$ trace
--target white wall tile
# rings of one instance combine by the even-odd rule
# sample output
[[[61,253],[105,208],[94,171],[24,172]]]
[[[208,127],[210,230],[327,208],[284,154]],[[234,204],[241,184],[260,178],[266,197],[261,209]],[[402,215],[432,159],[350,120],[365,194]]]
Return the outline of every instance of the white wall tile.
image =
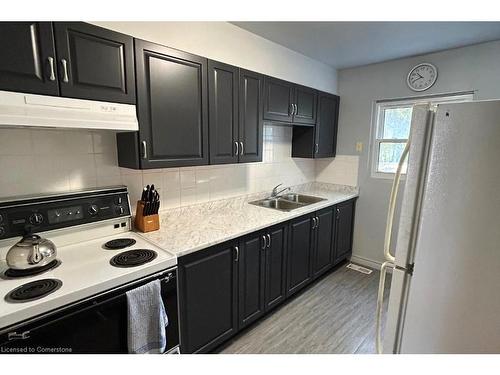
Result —
[[[7,128],[3,129],[0,129],[0,155],[32,155],[32,149],[31,134],[29,129]]]
[[[195,169],[181,169],[180,172],[180,179],[181,189],[194,188],[196,184],[196,174]]]

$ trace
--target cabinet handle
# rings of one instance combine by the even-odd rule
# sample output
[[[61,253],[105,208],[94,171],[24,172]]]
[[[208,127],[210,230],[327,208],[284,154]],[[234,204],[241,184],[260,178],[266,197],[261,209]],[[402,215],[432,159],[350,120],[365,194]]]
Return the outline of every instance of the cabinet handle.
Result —
[[[147,159],[147,143],[145,140],[141,142],[142,146],[142,157],[143,159]]]
[[[317,154],[319,151],[319,145],[317,142],[315,145],[315,153]]]
[[[298,109],[296,104],[293,104],[294,108],[295,108],[294,112],[294,116],[298,114]]]
[[[50,69],[50,73],[49,80],[51,81],[55,81],[56,77],[55,76],[54,62],[54,58],[52,57],[48,57],[48,61]]]
[[[239,143],[235,141],[234,144],[235,142],[235,150],[236,148],[235,155],[238,156],[239,154]]]
[[[316,217],[314,217],[312,218],[313,224],[312,225],[312,229],[315,229],[316,227]]]
[[[340,209],[338,208],[336,208],[336,212],[337,216],[336,214],[336,218],[338,221],[340,214]]]
[[[270,248],[271,244],[271,238],[270,234],[267,234],[268,241],[267,248]]]
[[[293,104],[294,103],[290,104],[291,109],[290,112],[290,116],[293,116],[294,114],[294,108]]]
[[[267,247],[267,243],[265,235],[262,235],[263,244],[262,245],[261,249],[263,250]]]
[[[320,224],[320,220],[318,216],[316,218],[317,226],[318,228]]]
[[[61,62],[63,70],[63,82],[67,83],[68,82],[69,82],[67,66],[67,60],[65,59],[61,59]]]
[[[235,262],[238,262],[239,260],[239,247],[237,246],[234,247],[236,255],[235,256]]]
[[[243,156],[244,154],[244,146],[243,142],[240,142],[240,155]]]

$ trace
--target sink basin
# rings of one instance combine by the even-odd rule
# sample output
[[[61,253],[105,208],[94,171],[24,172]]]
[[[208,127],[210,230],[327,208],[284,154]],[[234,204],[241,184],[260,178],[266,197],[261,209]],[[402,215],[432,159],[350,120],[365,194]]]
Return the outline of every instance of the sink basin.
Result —
[[[326,200],[323,198],[313,196],[305,195],[294,193],[289,193],[281,196],[282,199],[289,201],[305,204],[311,204]]]
[[[286,200],[279,198],[272,198],[268,199],[264,199],[251,202],[248,202],[251,204],[263,207],[271,208],[283,211],[289,211],[298,208],[303,207],[303,204]]]
[[[268,198],[250,202],[249,203],[257,206],[275,209],[283,211],[289,211],[309,205],[315,203],[325,200],[326,199],[322,198],[311,196],[293,193],[289,193],[275,198]]]

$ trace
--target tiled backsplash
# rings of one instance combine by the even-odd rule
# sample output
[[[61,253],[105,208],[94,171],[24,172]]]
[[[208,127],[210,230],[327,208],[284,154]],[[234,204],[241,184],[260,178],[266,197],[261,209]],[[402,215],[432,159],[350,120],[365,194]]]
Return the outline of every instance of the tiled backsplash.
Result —
[[[341,185],[358,186],[358,172],[359,156],[353,155],[338,155],[334,158],[316,160],[316,181]]]
[[[67,191],[91,187],[124,184],[128,186],[132,203],[139,199],[142,188],[145,184],[155,184],[162,196],[162,208],[171,208],[263,191],[268,191],[277,184],[294,185],[315,180],[315,160],[291,158],[291,147],[292,129],[288,127],[265,125],[264,130],[264,149],[263,162],[257,163],[237,164],[161,169],[140,171],[118,167],[116,149],[115,133],[108,131],[61,130],[30,129],[24,128],[0,129],[0,197]]]

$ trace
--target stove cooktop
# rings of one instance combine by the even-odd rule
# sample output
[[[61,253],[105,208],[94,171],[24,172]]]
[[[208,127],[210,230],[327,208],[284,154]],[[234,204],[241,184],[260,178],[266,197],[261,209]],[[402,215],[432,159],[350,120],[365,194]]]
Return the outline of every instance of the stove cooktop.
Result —
[[[40,274],[21,277],[0,278],[0,330],[15,323],[125,284],[138,279],[175,266],[177,262],[175,255],[169,253],[156,246],[134,232],[121,230],[113,236],[104,236],[89,240],[87,239],[95,237],[95,233],[90,230],[60,235],[70,237],[72,242],[78,242],[64,245],[66,238],[47,234],[46,237],[54,241],[58,249],[59,266],[46,270]],[[56,279],[61,283],[48,293],[42,293],[35,299],[28,299],[20,303],[13,303],[11,298],[6,298],[10,293],[24,285],[46,279]],[[18,240],[13,239],[12,243],[0,243],[0,275],[4,275],[8,268],[5,261],[6,250]],[[122,243],[124,239],[130,239],[127,250],[110,250],[102,245],[109,243]],[[115,256],[119,259],[124,259],[131,265],[119,266],[114,266],[111,261]],[[109,225],[113,227],[112,221]]]

